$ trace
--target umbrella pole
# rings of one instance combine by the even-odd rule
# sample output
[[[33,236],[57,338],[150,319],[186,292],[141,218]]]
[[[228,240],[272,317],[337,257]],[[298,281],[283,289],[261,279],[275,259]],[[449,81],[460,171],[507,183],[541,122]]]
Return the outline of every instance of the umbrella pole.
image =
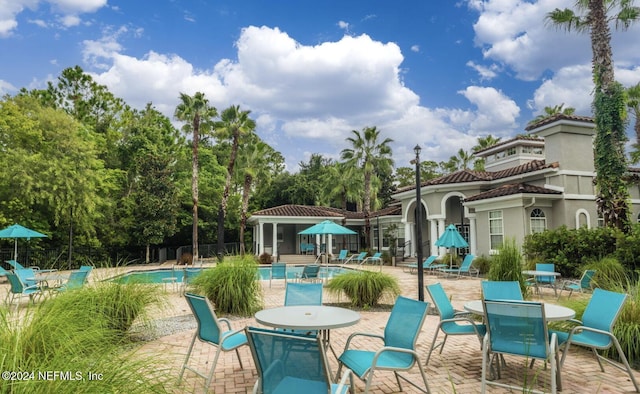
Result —
[[[15,238],[14,241],[14,260],[17,261],[17,238]]]

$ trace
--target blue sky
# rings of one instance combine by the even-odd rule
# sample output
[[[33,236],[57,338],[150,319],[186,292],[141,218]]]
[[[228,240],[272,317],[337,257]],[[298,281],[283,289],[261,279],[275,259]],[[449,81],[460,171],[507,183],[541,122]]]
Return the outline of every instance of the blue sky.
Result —
[[[43,88],[65,68],[78,65],[130,105],[141,109],[148,102],[171,118],[181,92],[192,94],[201,90],[219,111],[235,103],[252,112],[259,136],[284,155],[288,169],[293,171],[314,152],[337,159],[352,131],[376,125],[385,137],[392,138],[395,166],[409,166],[415,144],[422,145],[422,160],[445,161],[461,147],[469,150],[479,138],[489,134],[506,139],[524,131],[525,124],[546,107],[562,104],[576,108],[579,115],[591,115],[591,52],[588,36],[557,30],[545,24],[544,15],[551,10],[574,5],[574,0],[470,0],[448,1],[424,0],[329,0],[325,1],[255,0],[172,0],[137,1],[113,0],[0,0],[0,50],[3,60],[0,70],[0,94],[14,94],[21,88]],[[627,87],[640,82],[640,24],[625,32],[612,34],[617,79]]]

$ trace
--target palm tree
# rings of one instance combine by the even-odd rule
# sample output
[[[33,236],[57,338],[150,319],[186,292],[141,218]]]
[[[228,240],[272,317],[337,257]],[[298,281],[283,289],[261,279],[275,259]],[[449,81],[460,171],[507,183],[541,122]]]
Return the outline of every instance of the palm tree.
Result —
[[[476,146],[472,147],[472,151],[475,155],[475,153],[495,145],[500,142],[501,138],[499,137],[494,137],[490,134],[485,137],[478,137]],[[474,162],[474,170],[479,171],[485,171],[485,162],[484,158],[477,158]]]
[[[627,29],[640,18],[640,8],[633,6],[634,0],[577,0],[576,11],[569,9],[556,9],[547,15],[547,20],[557,26],[561,26],[569,30],[574,29],[579,32],[590,32],[592,52],[593,80],[595,85],[593,106],[594,110],[596,130],[594,163],[596,172],[597,200],[598,209],[604,218],[606,225],[626,231],[630,229],[628,200],[629,194],[623,176],[626,171],[626,158],[624,148],[626,142],[623,87],[615,81],[611,44],[610,22],[615,22],[616,27]]]
[[[564,108],[564,103],[552,107],[546,106],[544,108],[544,113],[539,115],[528,123],[528,125],[534,124],[551,117],[557,114],[572,115],[575,113],[575,108],[571,107]]]
[[[635,119],[634,128],[636,138],[636,142],[633,144],[635,151],[631,153],[632,160],[634,164],[640,162],[640,83],[637,84],[626,89],[627,97],[627,106],[634,115]]]
[[[192,251],[194,259],[197,259],[199,255],[198,244],[198,202],[199,198],[198,181],[198,151],[200,135],[210,131],[211,120],[218,115],[215,107],[210,106],[203,93],[197,92],[193,97],[184,93],[180,93],[180,102],[176,108],[174,115],[176,119],[186,122],[182,129],[186,133],[192,132],[192,201],[193,205],[192,212],[193,217],[192,230]]]
[[[244,256],[245,252],[244,235],[248,213],[248,208],[251,191],[253,184],[256,179],[260,179],[264,181],[271,177],[270,171],[269,158],[273,155],[274,151],[269,145],[262,141],[256,136],[253,141],[247,144],[238,157],[238,168],[241,170],[243,187],[241,209],[241,217],[239,233],[240,243],[240,254]]]
[[[240,139],[244,137],[252,134],[255,129],[256,125],[255,121],[249,118],[250,111],[241,111],[239,106],[232,106],[221,112],[220,121],[215,124],[216,133],[219,139],[226,140],[231,139],[231,147],[229,160],[227,170],[225,185],[218,213],[217,242],[217,249],[218,259],[221,260],[224,254],[224,225],[233,172],[238,152]]]
[[[365,221],[365,246],[369,248],[371,227],[370,222],[371,202],[372,186],[378,173],[386,171],[390,171],[393,165],[393,161],[391,157],[392,151],[389,145],[393,140],[388,137],[379,143],[380,131],[375,127],[364,127],[361,134],[358,130],[352,130],[352,136],[346,139],[353,147],[342,150],[341,154],[341,158],[346,161],[351,168],[358,168],[363,173],[363,210]]]
[[[344,163],[337,162],[327,167],[327,171],[324,175],[323,183],[326,187],[326,194],[327,202],[335,202],[342,210],[347,210],[347,203],[356,201],[362,198],[362,193],[363,187],[362,182],[362,178],[355,173],[354,168],[348,166]]]

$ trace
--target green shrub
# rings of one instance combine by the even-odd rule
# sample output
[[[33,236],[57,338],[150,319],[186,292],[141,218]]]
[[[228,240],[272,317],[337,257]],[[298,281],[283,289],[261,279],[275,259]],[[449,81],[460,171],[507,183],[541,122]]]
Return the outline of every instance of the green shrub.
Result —
[[[110,286],[98,285],[60,294],[18,314],[9,314],[0,307],[0,369],[11,371],[35,371],[34,379],[20,381],[0,380],[0,392],[7,393],[116,393],[125,390],[130,393],[160,393],[167,392],[161,377],[170,371],[162,354],[137,354],[113,320],[113,316],[108,307],[116,302],[105,299],[111,295]],[[44,379],[36,374],[47,371],[63,371],[76,380],[61,379]],[[130,310],[138,310],[137,306],[132,308],[131,304],[140,303],[141,297],[120,297],[119,305]],[[89,372],[101,375],[99,379],[89,381]]]
[[[584,270],[589,269],[594,269],[596,272],[592,279],[592,286],[615,291],[620,288],[620,285],[628,283],[629,279],[624,268],[616,258],[612,257],[608,257],[586,264],[583,268]],[[580,273],[574,277],[579,277],[583,274]]]
[[[476,257],[473,262],[473,266],[477,269],[478,269],[480,274],[484,274],[488,273],[491,266],[491,259],[485,255],[481,255]]]
[[[258,267],[253,257],[244,255],[244,257],[226,259],[225,263],[219,264],[214,268],[206,269],[192,281],[195,293],[203,294],[212,302],[219,313],[243,316],[250,316],[259,310],[263,308],[262,293],[262,288],[258,279]]]
[[[266,253],[262,253],[259,257],[258,260],[260,264],[271,264],[272,262],[272,258],[271,254],[264,252]]]
[[[528,297],[528,290],[522,273],[523,267],[522,255],[520,249],[517,245],[514,238],[507,237],[499,248],[497,254],[492,257],[491,264],[488,275],[488,279],[494,281],[516,281],[520,283],[523,296]]]
[[[329,281],[326,287],[330,292],[340,294],[344,293],[351,301],[352,306],[363,308],[373,307],[378,305],[383,296],[388,296],[393,300],[400,294],[400,290],[397,278],[386,273],[369,271],[353,271],[340,274]]]

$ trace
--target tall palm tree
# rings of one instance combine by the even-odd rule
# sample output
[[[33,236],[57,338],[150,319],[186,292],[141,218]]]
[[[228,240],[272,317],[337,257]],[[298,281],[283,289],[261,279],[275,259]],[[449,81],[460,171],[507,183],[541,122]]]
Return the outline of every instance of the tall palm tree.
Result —
[[[198,244],[198,204],[199,200],[198,175],[198,151],[200,136],[205,133],[208,133],[211,129],[211,122],[213,118],[217,116],[217,109],[210,105],[202,92],[196,92],[193,97],[184,93],[180,93],[180,102],[177,106],[174,113],[175,118],[186,123],[182,128],[185,133],[192,132],[192,201],[193,205],[192,212],[193,217],[192,230],[192,251],[194,259],[197,259],[199,255]]]
[[[341,158],[346,161],[351,168],[359,168],[363,175],[363,210],[365,221],[365,239],[366,247],[369,248],[371,227],[370,222],[371,202],[372,186],[378,173],[386,171],[390,171],[393,165],[393,161],[391,157],[392,151],[389,145],[393,140],[389,138],[379,142],[380,132],[375,126],[363,128],[362,133],[356,130],[352,130],[352,136],[345,139],[351,144],[351,148],[342,149]]]
[[[606,225],[626,231],[630,230],[628,198],[629,194],[623,176],[626,171],[626,158],[624,148],[626,142],[623,87],[615,81],[609,23],[615,22],[615,26],[625,30],[640,18],[640,8],[636,7],[633,0],[577,0],[575,11],[571,9],[556,9],[547,15],[547,21],[565,28],[569,31],[573,29],[580,32],[589,32],[592,50],[593,79],[595,84],[593,105],[595,118],[596,130],[594,163],[596,172],[597,200],[598,209],[604,218]]]
[[[500,137],[494,137],[490,134],[485,137],[478,137],[476,146],[472,147],[472,151],[474,154],[479,151],[483,150],[499,143],[501,139]],[[485,171],[485,162],[484,158],[476,158],[473,166],[475,171]]]
[[[270,178],[270,171],[269,158],[273,155],[274,151],[272,147],[262,141],[256,136],[251,142],[247,144],[238,157],[238,168],[242,174],[242,181],[243,187],[241,207],[241,217],[239,233],[240,243],[240,254],[244,256],[245,252],[244,235],[248,213],[248,208],[252,187],[256,179],[260,179],[264,181]]]
[[[346,165],[345,163],[337,162],[327,167],[327,171],[322,182],[326,187],[325,195],[328,203],[332,202],[338,204],[343,210],[347,210],[347,203],[354,202],[362,198],[362,193],[363,187],[362,182],[362,178],[356,174],[353,168]]]
[[[228,200],[230,192],[232,178],[241,138],[251,135],[254,131],[256,126],[256,122],[249,117],[250,111],[241,111],[239,106],[234,105],[222,111],[219,122],[216,122],[215,127],[216,133],[219,139],[224,140],[231,140],[231,148],[226,177],[225,185],[218,213],[217,240],[217,249],[218,259],[222,259],[224,254],[224,225],[227,209]]]
[[[633,163],[638,163],[640,160],[640,83],[637,84],[626,89],[627,97],[627,106],[634,115],[635,119],[634,128],[636,140],[633,146],[635,151],[631,155]]]

